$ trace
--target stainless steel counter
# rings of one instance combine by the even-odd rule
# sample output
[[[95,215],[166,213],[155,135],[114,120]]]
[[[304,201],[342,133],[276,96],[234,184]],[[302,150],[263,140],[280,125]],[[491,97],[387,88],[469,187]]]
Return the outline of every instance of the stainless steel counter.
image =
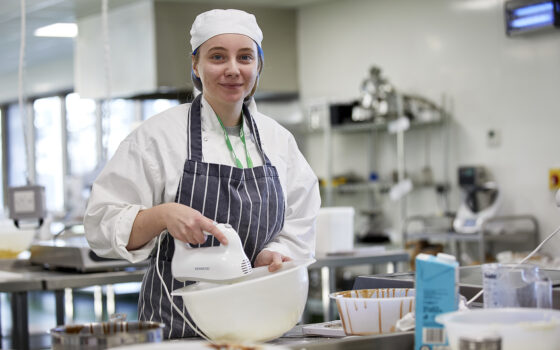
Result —
[[[414,344],[414,332],[405,332],[382,335],[360,336],[349,336],[341,338],[315,337],[303,335],[302,330],[303,325],[298,325],[281,337],[266,344],[281,345],[296,350],[310,350],[319,349],[323,350],[354,349],[358,350],[362,349],[372,350],[370,349],[381,350],[413,350]]]
[[[356,350],[369,350],[373,349],[378,350],[413,350],[414,346],[414,332],[405,332],[382,335],[358,336],[349,336],[341,338],[316,337],[306,336],[301,332],[302,324],[295,327],[281,337],[264,344],[267,345],[276,345],[295,350],[336,350],[341,349],[345,350],[349,349]],[[199,342],[202,338],[190,338],[188,339],[178,339],[166,341],[163,343],[182,343]],[[154,348],[158,345],[154,343]]]
[[[414,332],[403,332],[394,334],[382,335],[360,336],[355,336],[338,339],[327,338],[326,340],[310,340],[306,343],[296,343],[294,344],[286,343],[283,345],[295,350],[348,350],[346,349],[358,350],[414,350]]]
[[[25,260],[0,260],[0,292],[12,293],[12,302],[13,344],[14,348],[25,350],[29,349],[28,312],[27,297],[29,291],[54,291],[56,300],[56,320],[59,325],[64,324],[64,288],[78,288],[99,285],[106,285],[141,281],[145,272],[145,268],[133,270],[91,273],[81,273],[69,271],[55,271],[45,270],[38,266],[34,266]],[[316,262],[308,269],[320,269],[323,280],[322,291],[325,319],[331,320],[329,293],[335,291],[335,268],[344,266],[367,264],[373,265],[386,263],[393,264],[395,271],[399,262],[408,262],[409,256],[404,250],[386,251],[358,251],[353,254],[341,256],[318,256]]]
[[[141,281],[144,274],[144,270],[122,271],[84,274],[73,272],[48,271],[40,267],[31,265],[27,260],[0,260],[0,292],[11,293],[12,329],[12,340],[14,349],[29,350],[28,311],[28,291],[54,291],[56,300],[56,318],[57,324],[64,324],[64,288],[78,288],[96,285],[101,285]]]

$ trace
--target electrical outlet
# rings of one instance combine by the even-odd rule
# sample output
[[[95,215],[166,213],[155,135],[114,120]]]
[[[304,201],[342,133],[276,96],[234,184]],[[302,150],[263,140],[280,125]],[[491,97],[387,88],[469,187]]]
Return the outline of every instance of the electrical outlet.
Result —
[[[549,169],[549,189],[553,190],[558,189],[560,189],[560,168],[551,168],[553,169]]]
[[[501,134],[498,130],[494,129],[489,129],[487,132],[486,136],[487,142],[488,147],[494,147],[492,148],[499,147],[501,144]]]

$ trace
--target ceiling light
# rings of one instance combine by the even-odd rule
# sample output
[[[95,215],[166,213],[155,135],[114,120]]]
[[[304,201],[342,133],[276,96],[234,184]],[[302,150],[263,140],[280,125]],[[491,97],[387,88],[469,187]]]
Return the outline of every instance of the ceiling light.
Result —
[[[505,11],[506,35],[512,35],[548,28],[560,28],[560,0],[511,0],[505,2]]]
[[[56,23],[42,27],[35,30],[34,35],[40,37],[76,37],[78,33],[77,23]]]

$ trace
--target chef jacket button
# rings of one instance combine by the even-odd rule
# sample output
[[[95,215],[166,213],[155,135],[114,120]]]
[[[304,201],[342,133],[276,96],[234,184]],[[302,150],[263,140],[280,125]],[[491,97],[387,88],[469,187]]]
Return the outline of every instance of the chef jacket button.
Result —
[[[204,137],[204,141],[208,141],[208,137]]]

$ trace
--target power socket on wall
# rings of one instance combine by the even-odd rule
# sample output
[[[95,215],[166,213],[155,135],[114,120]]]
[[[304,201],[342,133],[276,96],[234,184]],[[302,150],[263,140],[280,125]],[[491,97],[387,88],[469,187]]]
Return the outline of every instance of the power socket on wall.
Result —
[[[501,144],[501,132],[496,129],[489,129],[486,134],[486,136],[487,146],[493,148],[499,147]]]

